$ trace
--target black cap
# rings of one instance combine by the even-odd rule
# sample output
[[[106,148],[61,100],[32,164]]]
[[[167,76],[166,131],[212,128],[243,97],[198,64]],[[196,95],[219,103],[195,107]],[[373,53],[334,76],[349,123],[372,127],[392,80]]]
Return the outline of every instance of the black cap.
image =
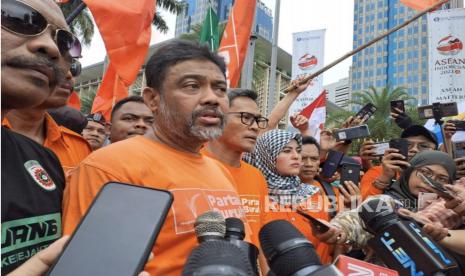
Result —
[[[101,113],[97,113],[93,114],[90,114],[86,116],[87,121],[91,121],[99,123],[103,125],[104,126],[106,125],[106,121],[104,117]]]
[[[406,138],[414,136],[422,136],[426,138],[435,144],[436,148],[438,147],[438,142],[436,137],[434,133],[431,132],[423,126],[419,125],[412,125],[403,131],[401,135],[401,138]]]

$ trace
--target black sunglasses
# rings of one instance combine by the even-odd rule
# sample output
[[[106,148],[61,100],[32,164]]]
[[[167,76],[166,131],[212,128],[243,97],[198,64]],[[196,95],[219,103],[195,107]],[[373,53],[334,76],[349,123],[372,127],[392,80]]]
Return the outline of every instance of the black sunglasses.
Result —
[[[56,26],[47,22],[47,19],[40,13],[27,4],[16,0],[1,0],[1,27],[17,35],[28,36],[38,36],[45,32],[49,26]],[[78,39],[70,32],[66,30],[58,28],[54,30],[54,40],[62,56],[66,56],[68,55],[73,58],[77,58],[81,57],[81,45]]]
[[[75,77],[79,76],[82,70],[81,64],[78,60],[73,58],[71,63],[70,70],[71,73],[73,77]]]

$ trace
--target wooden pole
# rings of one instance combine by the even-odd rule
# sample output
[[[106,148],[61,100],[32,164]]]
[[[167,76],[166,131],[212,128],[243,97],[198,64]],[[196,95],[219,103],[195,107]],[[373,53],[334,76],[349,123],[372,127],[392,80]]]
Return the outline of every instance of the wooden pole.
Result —
[[[312,74],[309,75],[300,81],[300,85],[305,83],[310,80],[318,76],[329,69],[333,67],[347,58],[357,53],[370,46],[389,35],[408,25],[422,16],[427,13],[431,11],[448,2],[450,0],[441,0],[441,1],[422,11],[417,14],[412,18],[405,22],[389,30],[377,37],[363,45],[362,45],[348,53],[331,63]],[[291,91],[296,88],[294,86],[290,86],[285,88],[284,92],[287,93]]]

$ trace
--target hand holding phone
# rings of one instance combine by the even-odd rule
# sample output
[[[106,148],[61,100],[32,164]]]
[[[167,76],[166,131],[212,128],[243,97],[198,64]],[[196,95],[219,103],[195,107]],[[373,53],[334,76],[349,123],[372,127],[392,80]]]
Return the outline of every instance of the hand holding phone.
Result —
[[[371,103],[369,103],[362,107],[357,113],[354,117],[360,119],[359,124],[364,124],[370,118],[371,118],[376,111],[377,109],[378,108]]]
[[[336,139],[337,142],[347,140],[369,137],[370,136],[370,132],[368,126],[369,125],[359,125],[359,126],[341,129],[335,130],[333,134]]]
[[[443,185],[436,181],[428,177],[421,173],[418,173],[418,174],[424,183],[431,187],[436,194],[443,198],[447,200],[451,200],[455,199],[455,195],[450,191],[446,189]]]
[[[329,227],[323,223],[318,220],[319,219],[314,218],[303,211],[299,209],[297,209],[296,212],[300,215],[302,216],[309,221],[311,225],[313,230],[319,233],[324,233],[328,231],[329,229]]]

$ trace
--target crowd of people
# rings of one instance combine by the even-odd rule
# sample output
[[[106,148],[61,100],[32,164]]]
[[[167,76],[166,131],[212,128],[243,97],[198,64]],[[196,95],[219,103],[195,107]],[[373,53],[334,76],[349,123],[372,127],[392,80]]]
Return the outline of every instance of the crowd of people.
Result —
[[[238,217],[245,223],[247,240],[259,247],[259,230],[268,222],[279,219],[289,221],[313,244],[322,263],[331,263],[341,253],[365,260],[379,259],[366,243],[372,236],[364,227],[358,212],[362,203],[374,198],[382,198],[398,210],[399,214],[424,223],[423,231],[454,256],[459,264],[458,273],[465,273],[465,158],[453,159],[439,144],[435,135],[422,126],[402,123],[397,126],[393,123],[385,127],[403,127],[401,137],[408,141],[408,156],[401,155],[398,149],[388,148],[382,157],[375,155],[373,140],[365,139],[356,156],[347,156],[354,151],[350,140],[337,142],[331,129],[322,130],[318,139],[308,134],[308,119],[301,115],[292,115],[290,121],[296,131],[276,129],[292,103],[310,84],[297,79],[292,82],[293,88],[276,106],[268,117],[263,117],[257,103],[257,93],[249,89],[227,89],[225,61],[219,55],[196,43],[174,39],[160,45],[148,60],[145,69],[147,84],[140,96],[130,96],[115,103],[109,122],[99,113],[85,115],[66,107],[78,72],[72,69],[81,53],[79,41],[70,31],[58,6],[51,0],[4,0],[2,4],[2,211],[2,275],[43,275],[61,251],[68,235],[73,233],[102,186],[108,182],[119,182],[171,191],[174,202],[153,247],[154,258],[148,261],[141,275],[180,275],[191,250],[197,245],[193,224],[196,217],[210,210],[218,211],[226,217]],[[339,168],[345,164],[359,165],[361,169],[360,182],[342,181],[339,169],[332,177],[322,176],[321,170],[329,151],[344,152]],[[436,193],[421,179],[423,175],[433,179],[442,185],[454,195],[453,201],[440,197],[430,198],[419,207],[420,198],[426,193]],[[329,230],[323,233],[312,227],[296,210],[307,213],[328,226]],[[358,126],[362,118],[350,117],[339,128]],[[454,124],[445,124],[446,144],[455,132]],[[261,253],[259,261],[263,276],[269,269]],[[47,231],[33,232],[40,227],[46,227]],[[393,122],[397,117],[406,115],[393,113]]]

